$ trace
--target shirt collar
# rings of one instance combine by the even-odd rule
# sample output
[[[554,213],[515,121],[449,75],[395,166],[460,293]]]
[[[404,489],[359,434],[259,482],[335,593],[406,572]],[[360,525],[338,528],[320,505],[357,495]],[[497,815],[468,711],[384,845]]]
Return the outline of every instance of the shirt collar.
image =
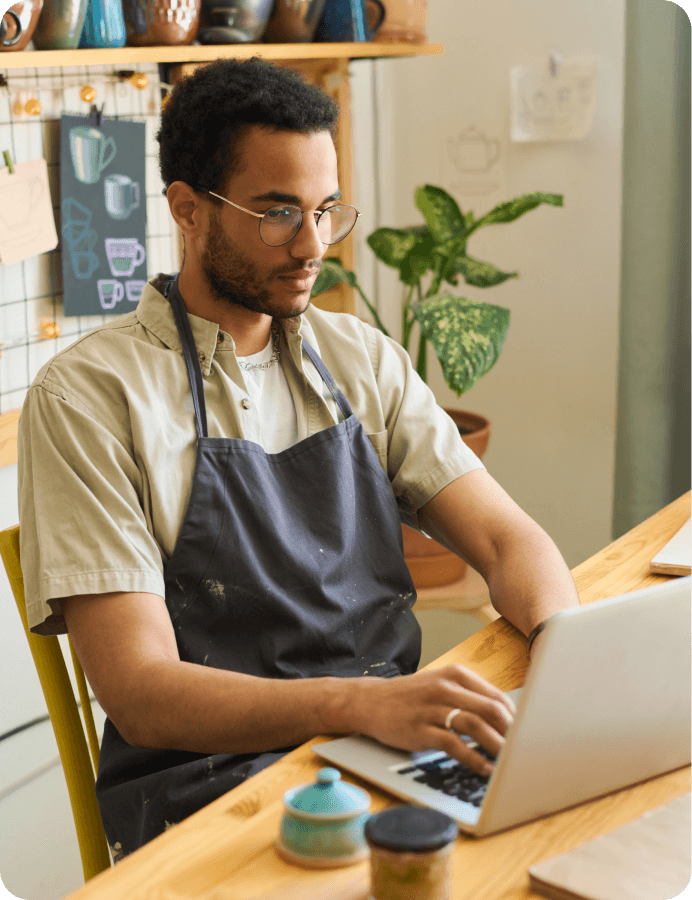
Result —
[[[177,329],[173,312],[167,299],[156,287],[159,278],[168,276],[157,276],[147,283],[144,288],[136,310],[138,319],[143,326],[171,349],[182,354],[182,345]],[[217,348],[218,324],[188,313],[190,324],[203,375],[209,375],[214,354]],[[297,355],[303,335],[314,348],[315,338],[312,329],[304,315],[279,321],[290,348]],[[231,350],[236,348],[231,336]],[[224,347],[228,349],[228,344],[224,343]]]

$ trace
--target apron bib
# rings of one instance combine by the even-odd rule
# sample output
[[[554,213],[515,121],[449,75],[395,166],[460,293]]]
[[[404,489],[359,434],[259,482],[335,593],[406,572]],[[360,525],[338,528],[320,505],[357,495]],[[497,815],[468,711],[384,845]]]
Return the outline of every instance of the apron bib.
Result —
[[[191,387],[198,433],[196,461],[189,502],[174,550],[164,569],[165,595],[181,660],[266,678],[357,677],[365,675],[388,677],[415,672],[420,658],[421,632],[412,610],[416,595],[404,558],[398,506],[388,479],[361,424],[315,350],[303,338],[303,346],[331,392],[345,420],[276,454],[267,454],[257,443],[236,438],[208,438],[202,374],[186,310],[175,280],[167,284]],[[256,754],[205,754],[131,747],[106,720],[96,790],[107,839],[118,859],[286,754],[291,748]]]

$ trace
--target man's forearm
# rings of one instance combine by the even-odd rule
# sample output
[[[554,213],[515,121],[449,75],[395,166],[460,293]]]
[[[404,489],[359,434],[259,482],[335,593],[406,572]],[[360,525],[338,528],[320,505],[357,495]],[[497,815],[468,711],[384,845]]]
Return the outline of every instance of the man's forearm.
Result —
[[[320,733],[347,733],[351,730],[348,709],[349,679],[327,677],[311,679],[267,679],[175,660],[159,660],[150,664],[142,674],[143,689],[130,710],[127,739],[135,745],[207,753],[259,752],[300,744]]]
[[[570,572],[555,544],[545,532],[537,526],[526,533],[510,537],[499,549],[497,558],[485,574],[493,607],[526,636],[540,623],[559,610],[579,604],[579,598]]]

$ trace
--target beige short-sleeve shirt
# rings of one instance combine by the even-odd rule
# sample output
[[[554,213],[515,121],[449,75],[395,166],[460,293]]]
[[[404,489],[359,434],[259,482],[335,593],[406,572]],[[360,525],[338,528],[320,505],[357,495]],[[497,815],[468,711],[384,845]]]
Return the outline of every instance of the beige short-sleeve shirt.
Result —
[[[42,367],[27,395],[19,423],[19,479],[20,547],[30,630],[40,634],[65,633],[59,598],[73,595],[120,591],[164,594],[163,568],[173,551],[191,490],[197,434],[192,399],[181,346],[169,302],[149,283],[136,309],[84,336]],[[323,395],[323,382],[313,365],[302,358],[301,340],[304,336],[322,358],[365,429],[389,477],[395,495],[415,525],[416,511],[455,478],[482,466],[411,366],[408,354],[395,342],[352,315],[329,313],[310,307],[302,316],[282,321],[280,361],[296,408],[299,441],[334,424],[334,415]],[[231,336],[220,331],[216,323],[189,315],[203,374],[209,437],[235,437],[260,443],[258,412],[246,403],[247,392]]]

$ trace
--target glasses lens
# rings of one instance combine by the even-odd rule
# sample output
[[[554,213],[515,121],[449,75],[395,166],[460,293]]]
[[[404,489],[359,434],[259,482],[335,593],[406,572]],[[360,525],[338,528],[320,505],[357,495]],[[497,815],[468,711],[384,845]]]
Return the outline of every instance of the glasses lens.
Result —
[[[300,228],[302,221],[302,211],[297,207],[288,205],[273,207],[267,210],[260,222],[260,236],[265,243],[270,246],[280,246],[293,238]]]
[[[329,208],[320,216],[318,224],[318,234],[322,242],[329,245],[339,242],[348,235],[353,228],[357,219],[358,212],[354,207],[347,205],[336,205]]]

